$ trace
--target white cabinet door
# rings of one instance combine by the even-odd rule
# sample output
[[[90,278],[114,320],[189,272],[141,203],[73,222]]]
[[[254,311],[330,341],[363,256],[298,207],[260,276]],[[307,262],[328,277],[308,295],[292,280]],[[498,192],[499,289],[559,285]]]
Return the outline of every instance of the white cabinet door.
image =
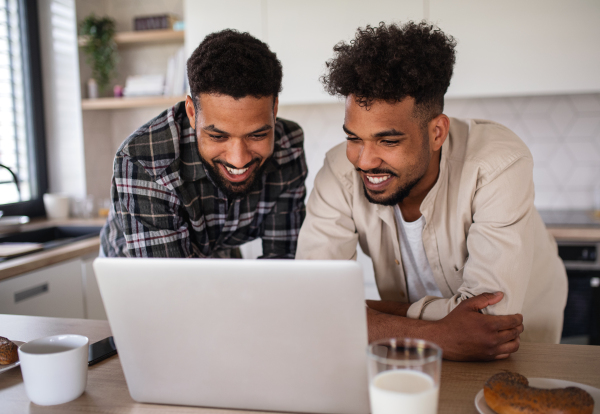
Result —
[[[458,41],[457,65],[447,97],[465,97],[575,93],[600,91],[600,55],[598,43],[600,39],[600,0],[452,0],[429,0],[430,19],[441,27],[443,31],[454,36]]]
[[[185,41],[185,50],[187,59],[209,33],[229,28],[248,33],[264,41],[264,33],[265,29],[263,19],[264,10],[262,5],[265,0],[221,0],[217,1],[211,0],[184,0],[184,14],[186,18]]]
[[[268,1],[267,14],[267,41],[270,47],[282,62],[283,70],[283,89],[280,99],[280,104],[296,104],[338,102],[335,98],[325,93],[319,79],[325,73],[326,61],[334,57],[333,47],[341,41],[350,41],[355,35],[357,28],[368,25],[376,26],[382,21],[389,22],[405,22],[409,20],[421,20],[423,16],[423,0],[379,0],[375,1],[353,0],[278,0]]]
[[[84,306],[81,271],[81,262],[79,258],[47,267],[5,280],[0,282],[0,313],[41,316],[75,318],[84,318]]]
[[[95,254],[84,257],[81,263],[82,269],[83,284],[85,301],[86,319],[92,319],[107,320],[106,314],[92,264],[97,255],[98,254]]]
[[[280,97],[280,104],[294,104],[336,102],[335,98],[331,97],[324,92],[319,80],[325,69],[325,62],[333,56],[333,46],[343,40],[348,41],[353,37],[357,28],[368,24],[375,25],[382,21],[391,22],[403,22],[409,19],[418,20],[423,19],[424,7],[423,0],[313,0],[225,0],[217,2],[205,0],[184,0],[184,5],[186,20],[186,52],[189,57],[206,35],[212,32],[229,28],[247,32],[267,43],[282,62],[283,70],[283,91]]]

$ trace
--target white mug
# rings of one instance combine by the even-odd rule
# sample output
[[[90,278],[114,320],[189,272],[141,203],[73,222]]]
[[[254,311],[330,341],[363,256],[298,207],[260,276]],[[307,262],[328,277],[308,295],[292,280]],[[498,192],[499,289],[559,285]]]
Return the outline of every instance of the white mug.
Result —
[[[68,218],[69,214],[69,197],[65,195],[57,194],[47,193],[43,195],[43,201],[46,212],[47,217],[50,219],[64,219]]]
[[[51,336],[34,340],[21,345],[18,350],[20,362],[26,393],[29,399],[37,405],[53,405],[66,403],[79,397],[84,391],[87,383],[88,361],[88,348],[89,340],[86,336],[68,334]]]

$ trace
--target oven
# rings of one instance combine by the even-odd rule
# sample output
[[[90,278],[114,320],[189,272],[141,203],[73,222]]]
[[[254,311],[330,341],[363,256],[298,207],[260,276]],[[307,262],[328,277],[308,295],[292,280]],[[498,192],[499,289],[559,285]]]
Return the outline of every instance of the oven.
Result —
[[[564,313],[564,322],[561,343],[580,344],[600,345],[600,242],[558,242],[559,255],[563,261],[566,268],[569,288],[567,303]]]

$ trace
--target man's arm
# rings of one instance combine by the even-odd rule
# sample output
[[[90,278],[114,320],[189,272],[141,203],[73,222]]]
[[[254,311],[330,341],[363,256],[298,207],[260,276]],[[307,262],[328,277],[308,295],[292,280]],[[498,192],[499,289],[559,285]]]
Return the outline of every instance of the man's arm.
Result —
[[[461,272],[458,268],[456,277],[460,277],[463,281],[456,294],[450,298],[439,298],[428,296],[411,305],[407,315],[414,319],[437,320],[446,316],[463,301],[484,292],[502,291],[505,296],[500,303],[483,310],[483,313],[503,315],[521,312],[533,264],[534,248],[532,222],[534,190],[532,176],[532,160],[528,156],[519,159],[488,182],[480,186],[476,191],[471,202],[473,222],[470,226],[466,240],[468,257]]]
[[[399,315],[406,312],[406,304],[396,304],[390,302],[368,301],[371,305],[387,312],[372,309],[369,305],[367,309],[367,315],[369,342],[384,338],[395,337],[408,337],[424,339],[438,344],[443,350],[443,357],[450,360],[461,361],[486,360],[503,359],[519,349],[519,336],[523,329],[523,315],[490,316],[479,312],[486,307],[497,303],[504,297],[501,292],[495,294],[485,293],[463,301],[445,317],[438,321],[427,321],[407,318]]]
[[[329,164],[328,158],[316,176],[313,189],[310,195],[307,207],[307,216],[301,229],[298,244],[296,259],[325,260],[348,260],[355,259],[357,252],[358,236],[352,215],[351,200],[351,194],[337,180]]]

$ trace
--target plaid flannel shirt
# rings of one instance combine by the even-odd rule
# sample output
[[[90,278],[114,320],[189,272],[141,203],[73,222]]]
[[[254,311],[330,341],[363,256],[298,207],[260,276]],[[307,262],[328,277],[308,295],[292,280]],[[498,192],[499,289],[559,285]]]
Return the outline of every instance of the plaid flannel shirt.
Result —
[[[200,159],[195,132],[190,126],[184,103],[180,102],[134,132],[120,147],[115,158],[111,190],[112,204],[107,222],[102,230],[100,256],[153,257],[228,257],[232,249],[257,238],[262,238],[263,258],[294,258],[299,230],[305,215],[305,180],[307,173],[303,144],[303,131],[296,123],[281,119],[276,119],[274,151],[272,159],[268,161],[258,185],[242,198],[228,199],[224,192],[216,185]]]

